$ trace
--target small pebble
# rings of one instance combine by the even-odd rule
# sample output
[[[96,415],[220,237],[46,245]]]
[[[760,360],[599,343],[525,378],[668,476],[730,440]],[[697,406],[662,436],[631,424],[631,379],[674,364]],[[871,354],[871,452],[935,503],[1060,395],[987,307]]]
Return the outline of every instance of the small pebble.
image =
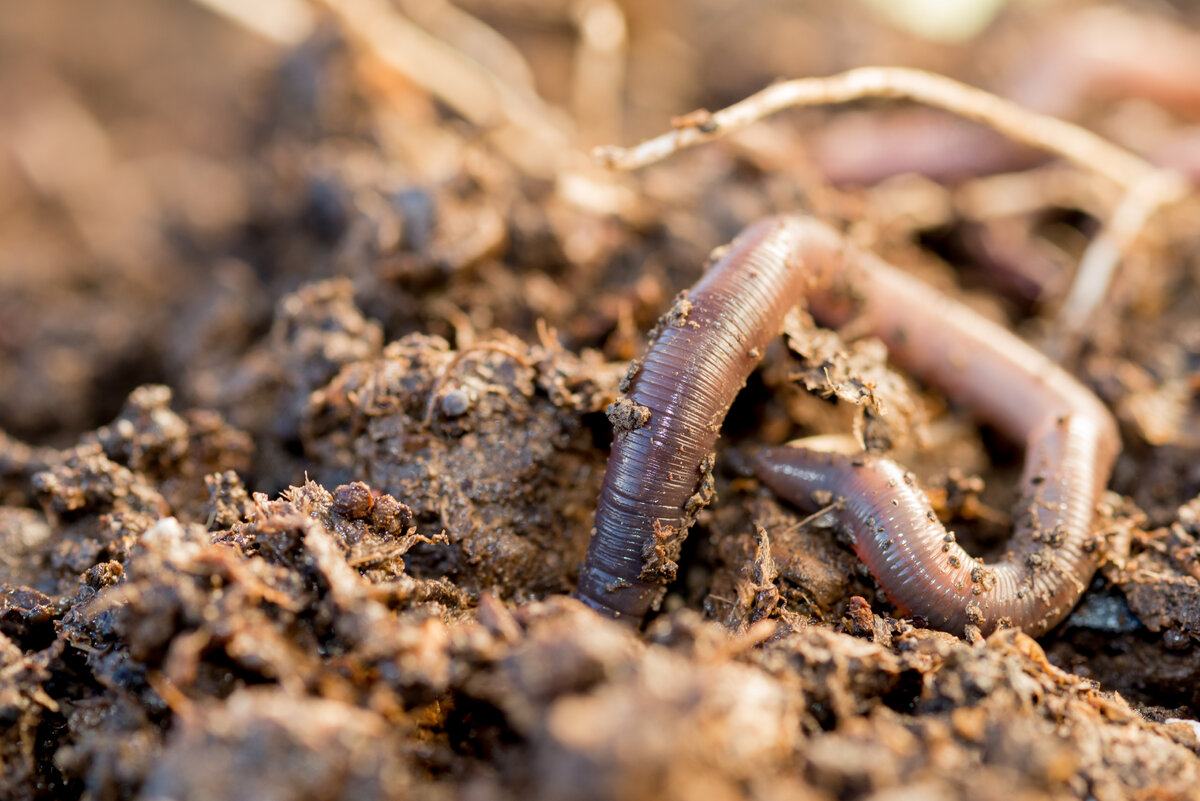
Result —
[[[454,388],[442,395],[440,399],[440,408],[443,415],[450,418],[458,417],[466,413],[469,409],[471,405],[471,399],[469,393],[465,390],[461,388]]]

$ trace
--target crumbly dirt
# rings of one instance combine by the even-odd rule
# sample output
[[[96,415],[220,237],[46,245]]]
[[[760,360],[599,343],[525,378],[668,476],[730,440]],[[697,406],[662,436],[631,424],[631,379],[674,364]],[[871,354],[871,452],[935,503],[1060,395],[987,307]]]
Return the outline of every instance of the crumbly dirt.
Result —
[[[628,177],[590,171],[583,149],[659,133],[673,116],[737,100],[781,75],[819,75],[870,62],[931,68],[1082,123],[1120,144],[1196,176],[1200,17],[1190,5],[1009,4],[985,30],[957,44],[924,40],[862,4],[791,0],[748,4],[497,0],[394,4],[452,53],[464,53],[511,89],[487,115],[488,94],[426,60],[407,76],[322,3],[300,33],[256,31],[187,0],[40,0],[0,13],[0,798],[9,799],[850,799],[1200,799],[1200,247],[1194,199],[1154,217],[1078,342],[1056,337],[1055,312],[1114,192],[1085,174],[961,129],[944,116],[875,101],[784,116]],[[648,573],[669,583],[661,609],[640,628],[605,620],[569,596],[584,558],[613,429],[645,426],[644,410],[618,400],[656,323],[689,325],[687,295],[713,252],[750,221],[801,209],[1056,355],[1116,413],[1124,445],[1100,514],[1104,564],[1071,617],[1037,642],[1018,632],[944,634],[897,615],[826,513],[805,516],[762,488],[749,466],[755,448],[807,435],[847,434],[906,463],[970,551],[1003,553],[1021,450],[889,365],[885,349],[853,328],[825,333],[795,314],[735,403],[687,511],[692,534],[664,530],[643,555]],[[1088,79],[1087,41],[1104,41],[1115,71]],[[572,124],[560,147],[527,124],[541,113]],[[1118,58],[1120,32],[1139,35],[1137,65]],[[1156,54],[1185,54],[1142,71]]]

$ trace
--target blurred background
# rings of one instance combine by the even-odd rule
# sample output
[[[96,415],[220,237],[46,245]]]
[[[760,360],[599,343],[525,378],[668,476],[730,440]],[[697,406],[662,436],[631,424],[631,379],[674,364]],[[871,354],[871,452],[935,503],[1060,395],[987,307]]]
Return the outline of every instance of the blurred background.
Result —
[[[990,268],[984,284],[1002,283],[1001,312],[1018,319],[1053,303],[1112,189],[1050,167],[1014,190],[968,184],[991,173],[1036,167],[1046,160],[942,113],[876,101],[785,113],[718,146],[698,149],[635,176],[612,176],[592,168],[586,154],[596,144],[630,143],[665,130],[675,115],[731,103],[779,78],[829,74],[865,64],[909,65],[940,72],[1086,125],[1154,160],[1191,171],[1199,163],[1200,57],[1196,4],[1161,0],[1104,5],[1078,0],[945,0],[941,2],[782,0],[313,0],[41,0],[8,4],[0,18],[0,428],[23,440],[59,445],[114,416],[130,389],[149,381],[169,383],[184,404],[219,409],[236,425],[295,449],[295,426],[279,416],[270,392],[290,380],[263,344],[280,335],[279,298],[314,279],[339,276],[350,280],[354,299],[389,339],[419,329],[455,339],[498,327],[531,339],[541,319],[571,348],[600,348],[610,359],[629,358],[642,332],[678,287],[694,279],[707,252],[757,215],[801,207],[855,223],[857,237],[900,258],[913,243]]]

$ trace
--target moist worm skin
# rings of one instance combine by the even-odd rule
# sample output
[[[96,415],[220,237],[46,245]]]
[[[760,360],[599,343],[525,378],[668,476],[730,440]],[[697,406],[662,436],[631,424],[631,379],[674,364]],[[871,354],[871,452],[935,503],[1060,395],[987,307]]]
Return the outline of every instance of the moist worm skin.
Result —
[[[963,582],[961,571],[945,579],[950,554],[966,566],[969,556],[942,549],[946,535],[921,495],[879,495],[879,476],[899,470],[898,486],[909,488],[898,468],[887,460],[818,454],[808,467],[789,468],[780,453],[759,462],[765,478],[805,505],[813,489],[826,488],[863,512],[844,519],[852,527],[871,523],[873,502],[881,499],[893,512],[875,516],[874,534],[855,529],[856,548],[890,598],[905,609],[951,630],[971,621],[987,631],[1004,621],[1040,633],[1063,617],[1095,571],[1095,558],[1085,549],[1096,500],[1105,485],[1119,446],[1115,423],[1102,404],[1060,367],[1007,331],[867,253],[854,248],[829,226],[801,216],[787,215],[761,221],[743,231],[720,260],[665,318],[618,407],[632,412],[620,415],[596,514],[595,529],[575,595],[606,614],[640,620],[661,596],[672,558],[698,508],[708,499],[706,462],[731,403],[793,305],[803,302],[819,322],[834,327],[855,319],[886,342],[896,361],[1026,446],[1023,511],[1019,514],[1011,557],[996,566],[973,565],[981,579]]]
[[[1096,431],[1078,417],[1068,417],[1033,437],[1021,483],[1024,493],[1017,510],[1017,522],[1008,553],[998,563],[984,563],[968,555],[936,517],[927,498],[910,473],[890,459],[865,455],[850,455],[783,446],[764,449],[757,458],[756,469],[764,483],[796,505],[815,510],[812,493],[821,489],[834,495],[838,501],[831,513],[850,535],[856,552],[891,600],[904,611],[925,617],[931,626],[959,634],[970,623],[989,633],[999,626],[1016,626],[1035,636],[1043,633],[1067,616],[1089,582],[1097,564],[1094,549],[1088,547],[1097,491],[1093,489],[1096,476]]]

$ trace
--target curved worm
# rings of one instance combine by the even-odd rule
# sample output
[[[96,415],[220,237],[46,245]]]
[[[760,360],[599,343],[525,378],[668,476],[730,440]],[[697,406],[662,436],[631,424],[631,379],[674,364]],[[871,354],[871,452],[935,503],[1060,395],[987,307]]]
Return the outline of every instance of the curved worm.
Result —
[[[609,410],[617,430],[596,514],[595,530],[575,594],[601,612],[640,620],[660,598],[689,524],[711,496],[710,453],[727,410],[791,306],[803,301],[821,324],[839,326],[854,318],[886,342],[896,361],[1026,446],[1023,499],[1010,554],[999,565],[980,565],[956,546],[904,472],[886,459],[832,455],[797,449],[768,451],[758,464],[764,481],[804,506],[817,488],[846,498],[841,520],[851,527],[857,551],[888,596],[903,609],[953,631],[970,621],[985,630],[1007,623],[1039,634],[1063,618],[1088,583],[1097,563],[1087,546],[1094,509],[1120,446],[1115,423],[1099,400],[1052,361],[1007,331],[867,253],[853,248],[828,225],[790,214],[756,223],[741,233],[718,263],[665,315],[641,364],[634,363],[622,397]]]

